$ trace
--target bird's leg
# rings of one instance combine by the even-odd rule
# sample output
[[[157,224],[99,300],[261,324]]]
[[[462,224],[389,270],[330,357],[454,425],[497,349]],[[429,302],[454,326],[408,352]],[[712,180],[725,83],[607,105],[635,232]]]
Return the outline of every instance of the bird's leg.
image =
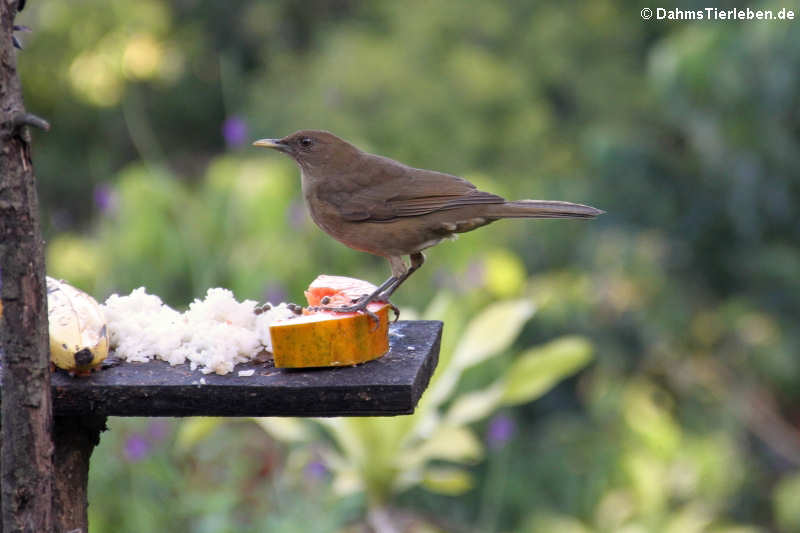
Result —
[[[387,258],[392,269],[392,275],[375,290],[370,294],[364,295],[351,305],[336,307],[316,306],[310,309],[317,311],[354,312],[363,312],[369,316],[375,323],[377,328],[380,319],[375,314],[367,309],[367,305],[374,301],[384,301],[388,302],[395,314],[395,322],[399,317],[399,311],[394,305],[389,302],[389,298],[400,285],[415,271],[424,263],[425,257],[420,251],[410,255],[411,266],[407,267],[401,256],[393,256]]]
[[[421,252],[415,252],[409,256],[410,260],[410,267],[406,269],[406,271],[395,279],[394,283],[388,285],[376,298],[377,300],[384,301],[389,301],[390,297],[407,278],[424,264],[425,258],[424,254]]]
[[[361,295],[363,296],[354,302],[354,303],[366,300],[368,304],[370,301],[382,300],[384,299],[379,297],[382,293],[390,287],[397,282],[397,278],[393,275],[385,281],[372,293],[368,295]]]

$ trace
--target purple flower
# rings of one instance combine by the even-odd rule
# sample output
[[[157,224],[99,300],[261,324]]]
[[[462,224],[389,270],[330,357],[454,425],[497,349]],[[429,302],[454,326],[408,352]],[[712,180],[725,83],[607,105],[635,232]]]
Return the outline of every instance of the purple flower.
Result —
[[[502,449],[513,436],[516,430],[516,425],[513,419],[506,415],[502,414],[498,414],[489,421],[486,438],[489,448],[496,450]]]
[[[222,134],[228,147],[239,147],[247,141],[248,129],[246,122],[240,117],[234,115],[227,118],[222,125]]]
[[[124,451],[125,459],[130,462],[138,462],[145,458],[151,447],[149,442],[141,434],[132,434],[127,440],[124,447]]]
[[[289,297],[287,289],[281,284],[277,283],[271,283],[262,291],[263,301],[275,304],[288,301],[288,297]]]
[[[305,478],[311,481],[316,481],[324,479],[328,473],[328,469],[322,461],[318,460],[311,460],[305,467]]]
[[[117,194],[114,188],[107,181],[96,185],[94,189],[93,196],[95,205],[101,212],[106,213],[113,212],[116,210],[118,203]]]

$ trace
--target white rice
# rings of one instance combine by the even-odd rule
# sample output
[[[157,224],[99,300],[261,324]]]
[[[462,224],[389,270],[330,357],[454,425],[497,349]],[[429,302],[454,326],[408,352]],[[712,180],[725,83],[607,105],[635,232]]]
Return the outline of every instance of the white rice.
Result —
[[[237,302],[230,290],[219,288],[209,289],[204,300],[195,300],[183,314],[164,304],[158,296],[147,294],[144,288],[140,287],[127,296],[111,295],[102,306],[106,317],[110,343],[118,358],[131,362],[144,362],[153,359],[161,359],[173,365],[189,362],[191,370],[199,369],[203,373],[227,374],[233,371],[236,364],[251,360],[264,350],[271,351],[272,346],[268,326],[276,320],[297,316],[283,303],[259,315],[254,312],[256,301]]]

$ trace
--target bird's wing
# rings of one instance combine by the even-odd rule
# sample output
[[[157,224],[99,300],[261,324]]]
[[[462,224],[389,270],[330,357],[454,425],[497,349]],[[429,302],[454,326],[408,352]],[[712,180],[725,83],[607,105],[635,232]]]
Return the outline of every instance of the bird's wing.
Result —
[[[329,183],[327,197],[333,201],[344,219],[352,221],[390,221],[399,217],[421,216],[436,211],[451,209],[469,205],[506,202],[502,197],[479,190],[471,183],[459,177],[438,172],[409,167],[389,159],[372,156],[381,159],[380,165],[366,165],[347,178],[346,183]],[[367,168],[376,169],[368,173]]]

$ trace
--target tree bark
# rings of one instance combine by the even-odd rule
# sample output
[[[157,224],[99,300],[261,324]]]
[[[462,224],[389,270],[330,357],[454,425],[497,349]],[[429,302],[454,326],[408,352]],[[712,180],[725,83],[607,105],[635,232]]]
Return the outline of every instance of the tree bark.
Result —
[[[13,24],[17,9],[17,0],[0,0],[0,303],[2,307],[0,318],[0,346],[3,366],[1,415],[2,419],[2,473],[0,478],[2,499],[2,523],[4,532],[51,532],[52,484],[53,467],[52,420],[45,274],[42,239],[38,219],[38,205],[31,159],[30,139],[26,124],[35,123],[34,118],[25,114],[16,66],[16,52],[12,44]]]
[[[62,532],[88,532],[88,518],[87,513],[88,503],[87,492],[90,458],[94,448],[99,442],[101,432],[106,429],[106,417],[102,415],[88,415],[86,416],[56,416],[54,434],[55,445],[53,493],[53,531]]]

